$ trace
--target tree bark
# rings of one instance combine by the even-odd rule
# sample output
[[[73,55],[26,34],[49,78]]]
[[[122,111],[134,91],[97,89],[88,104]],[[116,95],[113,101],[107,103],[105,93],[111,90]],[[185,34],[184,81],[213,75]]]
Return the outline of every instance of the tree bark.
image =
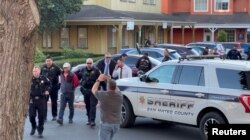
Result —
[[[36,36],[36,32],[40,21],[39,12],[37,6],[37,1],[33,0],[0,0],[0,66],[0,140],[23,140],[24,125],[28,110],[28,103],[31,77],[32,75],[32,70],[34,63],[35,46]]]

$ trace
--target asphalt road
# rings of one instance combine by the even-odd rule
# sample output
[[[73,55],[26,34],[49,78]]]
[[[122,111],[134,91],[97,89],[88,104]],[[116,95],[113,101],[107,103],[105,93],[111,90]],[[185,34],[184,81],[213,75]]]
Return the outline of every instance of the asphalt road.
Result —
[[[123,128],[115,135],[114,140],[201,140],[198,129],[192,127],[180,125],[163,123],[151,119],[145,118],[137,118],[135,126],[133,128],[123,129]],[[98,140],[98,124],[95,128],[91,128],[85,125],[87,119],[85,115],[85,110],[79,109],[75,109],[74,124],[68,124],[68,110],[66,108],[64,118],[64,126],[59,126],[55,121],[53,122],[50,120],[51,116],[48,116],[48,120],[45,124],[44,136],[43,140],[84,140],[82,139],[89,140]],[[28,118],[27,118],[25,126],[24,140],[38,140],[37,133],[33,136],[29,135],[31,128]],[[97,119],[96,123],[99,124],[99,110],[97,114]],[[47,113],[49,115],[52,113]]]

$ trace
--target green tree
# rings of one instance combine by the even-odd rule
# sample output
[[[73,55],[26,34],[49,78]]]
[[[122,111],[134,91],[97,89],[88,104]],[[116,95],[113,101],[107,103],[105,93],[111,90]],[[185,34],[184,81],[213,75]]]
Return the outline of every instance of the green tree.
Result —
[[[64,21],[69,15],[80,11],[82,7],[82,0],[39,0],[39,4],[40,10],[41,20],[39,28],[40,33],[41,32],[48,31],[52,32],[51,31],[59,30],[64,24]]]
[[[220,42],[226,42],[227,40],[227,33],[224,31],[219,31],[218,34],[217,41]]]

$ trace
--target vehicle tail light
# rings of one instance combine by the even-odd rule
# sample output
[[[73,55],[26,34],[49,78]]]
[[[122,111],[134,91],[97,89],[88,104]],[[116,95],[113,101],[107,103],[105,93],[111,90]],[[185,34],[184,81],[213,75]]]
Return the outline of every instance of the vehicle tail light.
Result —
[[[240,101],[244,107],[245,108],[245,112],[248,113],[250,113],[250,95],[241,95],[240,97]]]

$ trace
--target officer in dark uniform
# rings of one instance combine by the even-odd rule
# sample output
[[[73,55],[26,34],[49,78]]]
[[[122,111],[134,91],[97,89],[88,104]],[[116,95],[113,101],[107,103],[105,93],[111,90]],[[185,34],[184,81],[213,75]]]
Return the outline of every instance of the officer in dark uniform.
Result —
[[[29,105],[29,118],[31,123],[32,129],[30,135],[34,135],[35,133],[36,128],[38,132],[38,137],[41,138],[43,137],[42,133],[43,133],[44,126],[45,112],[47,111],[46,108],[47,102],[45,97],[49,95],[50,85],[50,80],[45,77],[41,75],[40,74],[40,68],[38,67],[34,67],[33,70],[33,75],[32,79],[30,96]],[[37,126],[36,119],[36,115],[38,112],[38,124]]]
[[[81,88],[80,89],[82,93],[84,96],[84,101],[86,105],[87,114],[88,120],[87,125],[90,125],[91,127],[95,126],[96,110],[96,106],[98,102],[98,101],[94,95],[93,95],[91,90],[94,84],[98,78],[100,74],[100,73],[99,69],[95,68],[93,65],[93,59],[89,58],[86,61],[87,66],[81,70],[81,71],[78,75],[79,79],[81,79],[80,86],[81,84]]]
[[[242,60],[242,57],[240,53],[237,49],[236,47],[232,47],[234,48],[230,50],[227,54],[227,59],[236,60]]]
[[[57,119],[57,105],[58,95],[58,91],[60,87],[59,80],[59,76],[61,73],[61,71],[59,67],[54,64],[52,59],[49,55],[46,59],[46,63],[42,68],[41,74],[49,79],[51,83],[50,97],[51,101],[51,104],[52,118],[53,116],[52,121],[56,121]],[[45,120],[47,120],[47,112],[46,110],[45,116]],[[48,98],[47,96],[47,100],[48,102]]]

